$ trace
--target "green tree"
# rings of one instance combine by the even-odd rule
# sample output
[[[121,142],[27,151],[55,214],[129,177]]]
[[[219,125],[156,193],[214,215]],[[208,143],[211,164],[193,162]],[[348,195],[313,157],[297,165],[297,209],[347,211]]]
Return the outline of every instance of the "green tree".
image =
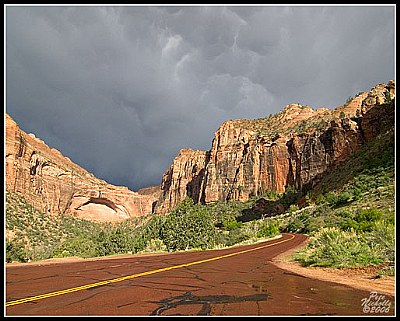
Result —
[[[170,251],[183,250],[194,248],[203,248],[201,249],[211,248],[215,243],[216,234],[213,222],[211,216],[206,207],[199,204],[195,205],[192,199],[186,198],[168,215],[161,229],[161,239]]]
[[[96,246],[95,242],[93,240],[82,235],[83,236],[78,236],[71,239],[65,241],[55,248],[53,253],[54,257],[63,257],[76,256],[84,258],[93,257],[97,255]]]

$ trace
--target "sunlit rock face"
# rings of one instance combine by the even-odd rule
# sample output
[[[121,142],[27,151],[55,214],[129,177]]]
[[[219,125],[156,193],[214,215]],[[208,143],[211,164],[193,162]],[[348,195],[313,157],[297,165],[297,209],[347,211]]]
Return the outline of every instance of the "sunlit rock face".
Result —
[[[23,195],[30,204],[42,212],[53,215],[66,214],[89,220],[115,222],[153,213],[166,214],[186,197],[205,204],[217,201],[235,200],[246,201],[251,197],[269,191],[283,192],[289,187],[300,188],[318,183],[319,178],[328,170],[342,162],[367,142],[374,138],[389,124],[394,124],[394,108],[387,108],[389,102],[394,107],[395,83],[391,81],[387,84],[379,84],[367,92],[360,93],[343,105],[331,110],[324,108],[313,109],[309,106],[294,104],[287,105],[280,113],[256,120],[228,120],[215,133],[211,149],[207,151],[182,149],[162,178],[160,186],[146,188],[136,192],[130,191],[127,187],[111,185],[88,172],[55,149],[48,146],[33,134],[25,134],[10,116],[6,113],[6,142],[5,169],[6,189]]]
[[[111,185],[88,172],[63,155],[57,150],[48,146],[33,134],[27,134],[19,128],[17,123],[6,113],[6,144],[5,167],[6,189],[23,195],[30,204],[42,212],[53,215],[66,214],[89,220],[97,221],[118,222],[133,217],[152,214],[154,203],[158,197],[157,193],[143,195],[130,191],[127,187]]]
[[[181,149],[178,155],[174,160],[173,163],[163,176],[161,186],[161,195],[156,208],[156,212],[164,214],[174,207],[187,196],[197,200],[200,193],[200,189],[205,167],[208,161],[208,152],[189,149]]]
[[[328,170],[342,162],[379,133],[383,123],[394,122],[394,115],[384,111],[388,101],[394,103],[395,93],[395,82],[391,81],[387,84],[380,84],[372,88],[370,92],[362,92],[342,105],[332,110],[325,108],[314,109],[308,106],[296,104],[287,105],[280,113],[265,118],[253,120],[230,120],[221,125],[215,133],[211,149],[207,151],[202,151],[187,149],[181,151],[163,177],[161,185],[161,196],[156,205],[156,211],[162,214],[167,213],[186,197],[191,197],[195,202],[210,203],[217,201],[234,200],[246,201],[251,197],[269,191],[283,192],[289,187],[300,189],[307,185],[312,186]]]

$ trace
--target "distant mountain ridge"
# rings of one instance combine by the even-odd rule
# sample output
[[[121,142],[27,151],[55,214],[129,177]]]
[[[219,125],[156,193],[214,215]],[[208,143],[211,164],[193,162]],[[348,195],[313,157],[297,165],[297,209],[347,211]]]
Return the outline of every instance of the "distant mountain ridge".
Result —
[[[362,92],[333,110],[322,108],[315,110],[309,106],[294,104],[287,105],[281,112],[264,118],[252,120],[230,120],[221,125],[214,135],[211,149],[207,151],[182,149],[163,176],[161,186],[161,195],[155,208],[157,213],[163,214],[167,213],[188,196],[196,202],[206,204],[218,201],[236,200],[245,201],[251,197],[270,191],[282,193],[289,187],[300,189],[317,184],[322,175],[345,160],[362,146],[379,134],[382,120],[389,117],[388,122],[394,123],[394,107],[392,114],[388,115],[384,108],[390,102],[394,105],[395,93],[395,82],[390,80],[387,84],[378,84],[368,92]]]

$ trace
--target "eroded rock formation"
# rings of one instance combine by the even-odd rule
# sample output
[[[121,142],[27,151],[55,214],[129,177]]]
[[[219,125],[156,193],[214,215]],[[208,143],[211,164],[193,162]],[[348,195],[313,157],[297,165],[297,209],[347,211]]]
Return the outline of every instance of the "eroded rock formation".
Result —
[[[309,106],[294,104],[288,105],[278,114],[255,120],[231,120],[224,123],[215,133],[211,149],[207,151],[182,149],[162,178],[161,186],[146,188],[134,193],[124,186],[114,186],[94,176],[33,135],[24,133],[10,116],[6,114],[6,155],[5,159],[6,189],[23,195],[31,205],[43,212],[54,215],[65,214],[91,220],[104,221],[119,221],[132,217],[153,213],[166,214],[186,197],[205,204],[217,201],[236,200],[246,201],[251,197],[269,191],[283,192],[289,187],[300,189],[310,184],[316,184],[323,173],[345,160],[365,143],[372,139],[389,123],[394,123],[395,82],[391,81],[387,84],[379,84],[367,92],[360,93],[345,104],[333,110],[325,108],[314,109]]]
[[[122,186],[115,186],[97,178],[64,156],[57,150],[48,146],[41,140],[37,138],[32,134],[27,134],[19,128],[15,121],[6,113],[6,143],[5,170],[6,190],[21,194],[33,206],[42,212],[54,215],[62,214],[71,215],[88,220],[116,222],[133,217],[151,214],[153,209],[153,204],[158,197],[157,193],[146,195],[141,195]]]
[[[322,108],[315,110],[308,106],[296,104],[287,105],[280,113],[265,118],[253,120],[235,120],[227,121],[216,131],[210,152],[187,149],[181,151],[163,177],[161,185],[162,193],[156,207],[157,213],[163,214],[168,212],[187,196],[191,197],[195,202],[209,203],[221,200],[248,200],[251,196],[261,194],[268,191],[284,192],[289,186],[300,189],[309,184],[314,184],[323,173],[346,159],[368,141],[379,133],[379,124],[385,121],[393,121],[393,116],[382,110],[395,96],[395,82],[391,81],[387,84],[379,84],[367,92],[360,93],[345,104],[333,110]]]
[[[157,203],[157,213],[165,213],[167,212],[187,196],[197,200],[199,195],[205,167],[208,162],[208,152],[189,149],[181,149],[178,155],[174,160],[173,163],[163,176],[161,186],[162,196],[161,194],[162,202]]]

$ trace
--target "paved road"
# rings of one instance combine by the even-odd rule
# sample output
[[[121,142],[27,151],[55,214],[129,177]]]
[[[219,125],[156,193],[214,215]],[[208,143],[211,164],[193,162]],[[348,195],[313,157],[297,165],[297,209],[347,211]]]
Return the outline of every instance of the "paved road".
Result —
[[[124,316],[163,315],[231,315],[235,316],[254,315],[365,315],[361,302],[370,297],[370,293],[341,285],[307,278],[278,268],[270,262],[272,258],[303,242],[306,237],[302,235],[284,234],[282,238],[249,246],[244,246],[221,250],[184,252],[154,255],[138,255],[77,262],[39,265],[6,266],[6,316],[19,315],[52,316],[104,316],[119,315]],[[391,310],[383,315],[393,314],[394,298],[385,296],[391,303]]]

